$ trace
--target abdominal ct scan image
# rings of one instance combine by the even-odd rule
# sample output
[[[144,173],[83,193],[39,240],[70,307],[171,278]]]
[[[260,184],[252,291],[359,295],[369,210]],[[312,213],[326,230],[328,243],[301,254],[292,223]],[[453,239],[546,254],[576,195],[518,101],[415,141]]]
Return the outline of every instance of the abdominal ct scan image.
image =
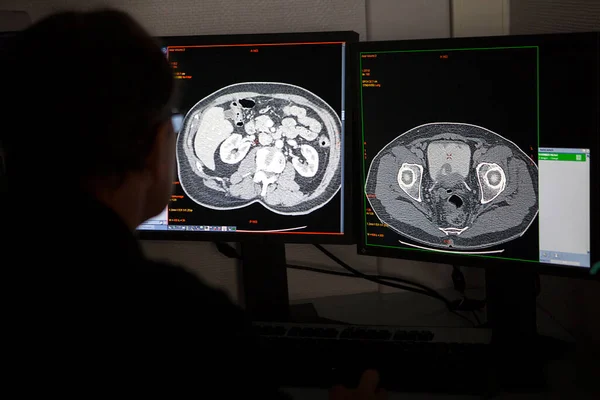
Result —
[[[516,144],[498,134],[480,126],[461,123],[431,123],[416,127],[400,135],[387,144],[373,159],[366,178],[365,194],[375,214],[381,222],[404,237],[427,248],[465,251],[490,248],[519,238],[528,230],[538,213],[538,167]]]
[[[327,103],[313,93],[298,86],[275,82],[246,82],[227,86],[198,101],[185,116],[177,144],[177,159],[179,180],[182,188],[188,197],[200,205],[214,210],[234,210],[258,203],[274,213],[293,216],[308,214],[326,205],[340,189],[342,184],[341,163],[342,152],[341,137],[342,124],[339,116]]]

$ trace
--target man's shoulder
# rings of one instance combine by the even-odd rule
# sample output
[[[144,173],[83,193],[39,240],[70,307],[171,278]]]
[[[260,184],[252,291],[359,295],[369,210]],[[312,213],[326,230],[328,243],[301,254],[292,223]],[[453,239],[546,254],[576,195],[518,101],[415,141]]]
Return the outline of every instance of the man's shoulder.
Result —
[[[183,286],[187,286],[191,288],[205,287],[206,285],[196,276],[189,272],[182,266],[162,261],[157,261],[145,259],[139,263],[134,272],[140,277],[143,277],[143,281],[149,282],[153,282],[157,284],[165,284]]]
[[[184,312],[201,312],[204,316],[213,320],[220,320],[232,322],[245,319],[243,311],[236,305],[224,291],[209,284],[183,267],[175,264],[159,261],[147,260],[137,266],[134,281],[139,291],[144,293],[155,301],[171,305]]]
[[[178,297],[201,298],[209,296],[221,299],[223,301],[231,302],[226,294],[221,290],[216,288],[202,280],[201,278],[187,270],[182,266],[162,261],[145,260],[135,268],[135,277],[140,285],[144,285],[150,289],[155,288],[160,288],[160,291],[167,291]]]

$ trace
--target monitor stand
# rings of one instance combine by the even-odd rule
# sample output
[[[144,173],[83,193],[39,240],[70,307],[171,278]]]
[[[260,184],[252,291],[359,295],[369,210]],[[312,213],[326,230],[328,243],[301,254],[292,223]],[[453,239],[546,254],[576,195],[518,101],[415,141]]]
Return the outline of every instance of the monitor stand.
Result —
[[[340,323],[336,320],[320,317],[313,303],[309,302],[290,305],[289,298],[285,244],[264,237],[238,243],[241,257],[238,282],[241,282],[239,293],[239,298],[243,300],[243,304],[250,319],[255,322],[284,322],[307,323]]]
[[[522,267],[500,266],[502,267],[488,268],[485,272],[487,315],[488,324],[493,331],[494,339],[500,343],[528,340],[533,340],[537,333],[536,318],[537,276],[535,270]]]
[[[241,286],[240,290],[246,312],[252,321],[281,322],[288,321],[290,312],[286,263],[285,244],[269,240],[268,236],[239,243],[241,247],[241,259],[240,278]]]
[[[536,310],[536,299],[539,285],[536,270],[523,266],[516,267],[508,266],[494,267],[485,270],[487,315],[488,327],[492,329],[492,347],[494,356],[492,362],[498,386],[505,390],[521,390],[525,389],[538,390],[544,386],[543,364],[540,338],[537,333]]]

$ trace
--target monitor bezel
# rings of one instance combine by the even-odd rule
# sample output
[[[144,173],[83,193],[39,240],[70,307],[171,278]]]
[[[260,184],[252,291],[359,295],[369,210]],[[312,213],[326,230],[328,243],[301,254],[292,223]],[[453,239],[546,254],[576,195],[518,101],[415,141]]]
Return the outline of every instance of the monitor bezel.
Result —
[[[591,254],[592,258],[590,268],[530,262],[498,260],[500,259],[410,250],[391,249],[366,245],[366,227],[364,223],[357,223],[357,253],[362,255],[438,263],[471,267],[497,268],[508,265],[535,269],[538,273],[568,277],[600,280],[600,274],[591,275],[592,266],[600,260],[600,237],[599,226],[600,208],[596,205],[600,204],[600,162],[592,162],[590,166],[591,181],[590,200]],[[423,39],[400,41],[359,42],[353,46],[354,61],[358,66],[362,52],[397,50],[441,49],[469,47],[473,48],[535,45],[540,46],[554,40],[573,40],[578,38],[595,39],[596,45],[596,64],[600,66],[600,31],[571,33],[479,37],[457,38]],[[362,160],[362,119],[360,107],[361,98],[360,94],[361,76],[359,69],[353,83],[357,95],[357,118],[360,122],[355,133],[357,150],[355,160]],[[367,199],[362,190],[366,178],[363,173],[363,169],[356,166],[360,183],[356,187],[357,197],[357,220],[362,221]],[[597,134],[591,143],[590,154],[596,154],[595,158],[600,158],[600,111],[596,116],[595,126]],[[600,67],[594,83],[598,89],[596,97],[596,109],[600,110]]]
[[[262,236],[273,243],[314,243],[339,244],[356,244],[356,227],[353,216],[355,211],[355,196],[352,190],[354,185],[352,164],[347,160],[352,160],[354,152],[354,135],[356,100],[356,93],[350,89],[354,78],[354,59],[351,52],[352,45],[359,41],[359,33],[352,31],[327,31],[323,32],[274,33],[252,34],[216,35],[168,36],[154,37],[160,44],[187,45],[249,44],[282,43],[323,42],[346,42],[345,62],[346,66],[346,102],[344,136],[345,141],[344,158],[344,179],[342,189],[344,193],[344,234],[286,234],[262,233],[197,232],[136,230],[136,234],[141,240],[174,241],[211,241],[238,242],[260,240]]]

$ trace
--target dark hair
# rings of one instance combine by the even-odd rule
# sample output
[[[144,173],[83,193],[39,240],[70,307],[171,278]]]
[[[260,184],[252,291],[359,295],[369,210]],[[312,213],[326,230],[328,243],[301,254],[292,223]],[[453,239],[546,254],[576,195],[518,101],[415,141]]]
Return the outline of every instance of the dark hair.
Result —
[[[0,127],[0,141],[5,149],[9,185],[23,183],[28,180],[27,186],[45,181],[78,185],[92,178],[102,177],[121,178],[128,172],[143,169],[154,141],[158,125],[170,118],[174,85],[171,68],[158,44],[141,26],[125,13],[113,10],[101,10],[89,12],[64,12],[45,18],[17,35],[3,54],[2,95],[7,103],[4,120],[7,124]]]

